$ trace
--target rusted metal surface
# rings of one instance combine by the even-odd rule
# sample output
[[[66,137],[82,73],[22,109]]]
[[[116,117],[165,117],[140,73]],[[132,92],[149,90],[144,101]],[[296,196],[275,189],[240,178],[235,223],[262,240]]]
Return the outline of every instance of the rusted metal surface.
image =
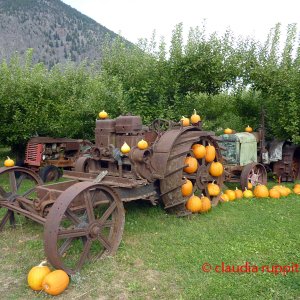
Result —
[[[249,181],[253,186],[255,186],[259,184],[263,184],[263,185],[267,184],[267,173],[265,168],[262,164],[258,163],[253,163],[247,165],[243,167],[240,180],[242,190],[244,191],[247,187]]]
[[[186,156],[194,156],[191,150],[192,144],[199,143],[205,146],[210,144],[215,146],[217,153],[215,161],[221,160],[220,150],[213,132],[202,131],[200,123],[193,126],[183,127],[178,123],[160,119],[155,121],[149,126],[143,126],[139,116],[121,116],[114,120],[96,120],[95,138],[96,144],[92,146],[89,152],[81,155],[76,161],[73,170],[64,170],[64,181],[46,185],[41,185],[41,181],[35,173],[26,169],[25,174],[18,177],[23,168],[0,169],[0,174],[7,175],[8,185],[13,190],[9,192],[0,187],[0,205],[8,210],[0,224],[1,230],[8,221],[14,223],[14,212],[19,213],[35,221],[44,225],[44,236],[45,250],[48,260],[54,267],[62,269],[71,274],[80,269],[86,260],[114,254],[119,246],[123,232],[125,216],[123,203],[141,199],[149,201],[154,205],[160,200],[167,211],[181,216],[190,214],[186,209],[185,204],[189,197],[183,197],[181,191],[182,184],[188,179],[192,181],[195,194],[208,196],[207,183],[214,181],[221,186],[223,182],[223,176],[215,178],[209,174],[209,168],[211,163],[207,163],[204,159],[198,160],[198,171],[193,174],[184,173],[185,161]],[[30,190],[19,192],[19,184],[23,179],[34,183]],[[147,140],[149,147],[143,151],[138,148],[137,144],[142,138]],[[132,149],[128,154],[121,153],[120,148],[126,141]],[[52,146],[43,152],[53,155],[56,146]],[[219,198],[211,198],[213,206],[218,203]]]
[[[193,156],[193,152],[191,150],[192,144],[199,143],[205,146],[209,144],[215,146],[217,154],[215,160],[221,160],[221,157],[218,145],[211,136],[213,135],[192,128],[187,128],[184,130],[180,130],[176,132],[176,128],[171,132],[166,132],[166,137],[163,135],[161,140],[154,151],[158,150],[165,154],[160,161],[161,166],[165,166],[163,177],[160,182],[161,197],[166,209],[170,212],[182,216],[190,214],[190,212],[186,209],[185,204],[189,197],[183,197],[181,193],[181,185],[185,182],[185,178],[192,181],[194,188],[193,192],[198,195],[202,194],[210,198],[207,188],[207,183],[214,181],[221,186],[223,182],[223,176],[217,177],[211,176],[208,171],[211,163],[207,163],[204,159],[198,160],[198,169],[196,174],[189,174],[184,172],[184,161],[187,156]],[[212,197],[211,201],[213,205],[217,205],[219,200],[218,197]],[[169,138],[169,135],[173,137],[173,140]]]
[[[291,145],[287,143],[283,146],[282,155],[282,160],[273,163],[273,171],[274,175],[278,178],[279,181],[285,181],[289,182],[294,181],[298,179],[300,179],[300,146],[292,145]]]
[[[1,184],[0,191],[0,207],[6,208],[7,210],[4,216],[0,222],[0,232],[4,227],[8,220],[12,226],[15,222],[14,217],[14,211],[25,215],[30,218],[35,217],[36,213],[34,208],[33,201],[35,196],[35,192],[37,187],[42,184],[42,182],[38,175],[34,172],[28,169],[20,167],[9,167],[11,168],[2,167],[0,170],[0,180]],[[39,217],[34,220],[41,223]]]
[[[55,268],[64,270],[69,274],[73,274],[80,269],[87,259],[92,260],[107,255],[112,255],[116,252],[121,240],[124,227],[125,217],[125,211],[121,200],[118,194],[111,188],[105,185],[88,182],[80,182],[70,187],[58,197],[51,209],[47,217],[44,230],[44,247],[48,260]]]

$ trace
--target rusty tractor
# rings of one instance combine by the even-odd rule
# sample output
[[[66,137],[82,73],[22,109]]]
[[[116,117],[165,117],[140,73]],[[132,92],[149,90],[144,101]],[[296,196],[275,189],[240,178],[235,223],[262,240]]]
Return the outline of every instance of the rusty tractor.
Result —
[[[92,145],[92,143],[86,140],[62,138],[42,137],[33,137],[28,142],[26,146],[24,163],[21,165],[38,172],[42,180],[45,182],[53,181],[59,179],[62,175],[62,170],[66,169],[67,170],[73,168],[76,160],[79,156],[88,151]]]
[[[4,229],[6,223],[15,224],[14,213],[20,214],[39,223],[44,226],[44,248],[48,261],[56,268],[63,269],[69,274],[73,274],[79,270],[87,260],[92,260],[108,255],[112,255],[116,252],[121,241],[125,219],[124,203],[140,199],[149,201],[154,205],[160,201],[163,206],[168,212],[182,217],[190,214],[185,205],[188,198],[182,196],[181,187],[187,178],[192,181],[195,194],[203,194],[209,197],[207,189],[207,183],[214,181],[220,185],[224,182],[222,176],[216,178],[210,175],[208,171],[211,163],[207,163],[204,159],[198,159],[198,170],[192,174],[184,172],[186,156],[193,156],[191,149],[192,145],[197,143],[214,145],[217,151],[216,160],[221,160],[220,151],[213,132],[202,131],[199,123],[194,126],[183,127],[173,122],[160,119],[156,120],[149,126],[142,125],[140,116],[121,116],[115,119],[96,120],[95,144],[92,148],[89,156],[82,156],[76,161],[74,170],[64,171],[63,181],[45,185],[37,174],[29,169],[20,167],[0,168],[0,205],[2,212],[2,219],[0,223],[0,231]],[[121,154],[120,148],[125,141],[132,148],[128,155]],[[140,150],[136,145],[143,137],[150,146],[144,150]],[[219,197],[211,197],[212,204],[217,205]]]
[[[267,172],[272,172],[274,177],[279,181],[291,182],[300,179],[300,146],[294,145],[286,141],[273,141],[269,143],[265,143],[265,130],[263,126],[256,132],[245,132],[230,134],[224,134],[219,137],[219,144],[222,149],[221,151],[224,161],[225,177],[225,181],[230,182],[239,182],[243,190],[247,187],[249,182],[254,186],[267,183]]]

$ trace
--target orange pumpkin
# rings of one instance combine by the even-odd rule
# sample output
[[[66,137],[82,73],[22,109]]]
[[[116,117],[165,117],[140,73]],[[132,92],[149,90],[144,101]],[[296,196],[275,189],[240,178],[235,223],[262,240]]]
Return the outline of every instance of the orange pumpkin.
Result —
[[[204,146],[200,144],[194,144],[192,147],[193,155],[194,153],[195,158],[200,159],[204,158],[206,154],[206,150]]]
[[[227,195],[228,196],[230,201],[234,201],[236,198],[235,192],[232,190],[229,189],[225,191],[225,195],[226,193]]]
[[[275,189],[279,191],[281,195],[281,196],[286,197],[291,193],[291,190],[288,188],[284,186],[280,185],[277,185],[273,187]]]
[[[193,190],[193,186],[192,182],[188,179],[186,179],[186,182],[182,185],[181,190],[182,194],[184,197],[189,196],[192,194]]]
[[[210,196],[215,196],[219,195],[220,191],[220,187],[216,184],[215,185],[214,180],[212,183],[208,183],[207,185],[208,193]]]
[[[148,142],[143,139],[139,141],[137,145],[137,146],[140,150],[144,150],[148,148]]]
[[[295,194],[299,194],[300,196],[300,185],[297,186],[297,184],[293,189],[293,190]]]
[[[273,188],[269,190],[269,196],[272,198],[280,198],[281,195],[280,192],[276,189]]]
[[[254,196],[252,191],[251,190],[245,189],[245,191],[243,193],[243,197],[246,198],[253,198]]]
[[[228,128],[227,127],[224,131],[225,134],[232,134],[233,133],[232,129]]]
[[[203,194],[200,199],[201,199],[202,205],[200,211],[202,213],[208,212],[211,208],[211,202],[209,198],[204,196]]]
[[[210,162],[214,161],[214,160],[216,156],[216,151],[215,147],[209,144],[209,145],[205,147],[206,149],[206,153],[205,158],[206,162]]]
[[[189,165],[183,169],[184,171],[185,172],[190,174],[196,172],[197,168],[198,168],[198,164],[197,159],[193,158],[195,157],[188,156],[188,158],[187,156],[184,162],[185,165]]]
[[[265,198],[269,196],[269,192],[268,188],[264,185],[258,184],[260,185],[257,185],[254,189],[254,193],[255,197],[260,198]]]
[[[254,187],[253,186],[251,182],[249,180],[247,184],[247,189],[250,190]]]
[[[197,113],[195,109],[194,108],[194,112],[190,119],[191,119],[191,123],[194,124],[196,124],[201,121],[201,119],[199,115]]]
[[[245,128],[245,131],[251,133],[253,130],[249,125]]]
[[[240,199],[243,198],[243,194],[242,190],[239,190],[236,186],[236,189],[234,190],[236,198],[236,199]]]
[[[221,193],[220,197],[221,199],[221,201],[226,202],[230,201],[229,200],[229,198],[227,194]]]
[[[44,279],[42,284],[43,288],[43,289],[47,294],[54,295],[58,295],[60,294],[68,287],[69,283],[69,277],[65,271],[61,270],[55,270],[47,275]]]
[[[187,118],[183,116],[182,115],[181,121],[180,119],[182,126],[184,126],[185,127],[190,125],[190,121],[189,118]]]
[[[46,261],[44,261],[39,264],[39,265],[32,268],[31,269],[28,274],[27,279],[28,284],[30,287],[32,289],[36,291],[42,290],[42,283],[44,279],[51,271],[48,266],[45,266]]]
[[[209,168],[209,172],[212,176],[217,177],[221,176],[222,175],[224,170],[223,165],[219,162],[212,162]]]
[[[186,203],[186,208],[190,211],[194,213],[200,212],[200,211],[202,207],[202,203],[201,199],[197,196],[194,195],[190,197]]]
[[[294,188],[300,188],[300,184],[295,184]]]

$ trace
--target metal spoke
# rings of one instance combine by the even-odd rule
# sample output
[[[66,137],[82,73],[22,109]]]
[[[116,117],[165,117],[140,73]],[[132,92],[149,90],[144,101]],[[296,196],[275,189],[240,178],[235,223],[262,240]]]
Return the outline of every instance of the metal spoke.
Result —
[[[103,225],[108,218],[113,212],[116,207],[117,203],[116,205],[116,202],[113,202],[109,207],[104,213],[100,219],[99,219],[98,223],[101,225]]]
[[[105,238],[107,237],[104,237],[101,233],[98,235],[98,239],[103,246],[109,251],[110,251],[111,247],[111,246],[110,242]]]
[[[95,219],[93,204],[92,199],[94,198],[94,194],[92,198],[91,195],[87,190],[84,194],[84,199],[86,207],[86,210],[89,222],[93,222]]]
[[[77,265],[77,269],[80,269],[86,260],[90,251],[90,249],[92,244],[92,240],[88,239],[87,240],[85,243],[83,251],[80,257],[79,261]]]
[[[36,187],[32,187],[32,188],[25,192],[20,196],[25,197],[29,195],[34,191],[35,191]]]
[[[63,255],[68,249],[72,243],[72,241],[75,239],[73,238],[69,238],[65,240],[58,250],[59,255]]]
[[[74,229],[65,229],[59,230],[58,235],[58,237],[59,239],[68,238],[82,237],[87,235],[86,230],[85,228],[76,228]]]
[[[82,222],[75,213],[74,213],[68,208],[65,212],[65,216],[76,225],[80,224]]]
[[[21,184],[26,177],[27,176],[23,173],[24,174],[21,174],[19,178],[17,180],[16,187],[17,185],[17,190],[20,188]]]
[[[15,172],[13,171],[9,173],[10,186],[12,194],[13,193],[17,193],[17,183],[15,175]]]

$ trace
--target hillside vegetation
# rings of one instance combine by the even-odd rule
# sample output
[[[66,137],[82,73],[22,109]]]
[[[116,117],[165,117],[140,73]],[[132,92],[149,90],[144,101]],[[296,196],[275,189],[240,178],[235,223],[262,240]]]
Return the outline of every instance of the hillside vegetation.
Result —
[[[43,62],[48,68],[60,62],[64,62],[68,60],[79,62],[86,59],[90,62],[101,56],[102,48],[103,44],[106,39],[111,41],[117,37],[115,33],[69,6],[58,0],[0,0],[0,59],[10,59],[14,53],[24,54],[29,47],[35,49],[33,56],[33,62]]]
[[[16,55],[10,62],[3,60],[0,66],[0,104],[1,116],[0,143],[15,146],[23,143],[31,136],[37,134],[41,135],[77,137],[93,139],[95,120],[99,111],[105,109],[113,117],[129,112],[141,115],[146,124],[156,118],[166,118],[177,120],[183,115],[189,116],[195,108],[203,119],[204,128],[220,132],[228,126],[240,132],[249,124],[257,130],[260,122],[260,111],[265,110],[268,136],[290,140],[296,143],[300,143],[300,78],[299,74],[300,58],[299,43],[296,39],[297,26],[293,23],[288,27],[286,42],[281,50],[280,45],[281,28],[279,23],[270,32],[268,40],[262,45],[251,39],[237,39],[229,32],[222,36],[206,34],[205,29],[195,28],[191,30],[188,41],[184,44],[182,34],[182,23],[174,29],[170,50],[163,41],[157,44],[155,36],[150,41],[142,40],[138,46],[129,48],[119,39],[104,49],[103,57],[91,65],[82,64],[58,64],[48,70],[43,63],[32,63],[33,50],[28,50],[25,56],[21,57],[26,63],[20,63],[20,56]]]

